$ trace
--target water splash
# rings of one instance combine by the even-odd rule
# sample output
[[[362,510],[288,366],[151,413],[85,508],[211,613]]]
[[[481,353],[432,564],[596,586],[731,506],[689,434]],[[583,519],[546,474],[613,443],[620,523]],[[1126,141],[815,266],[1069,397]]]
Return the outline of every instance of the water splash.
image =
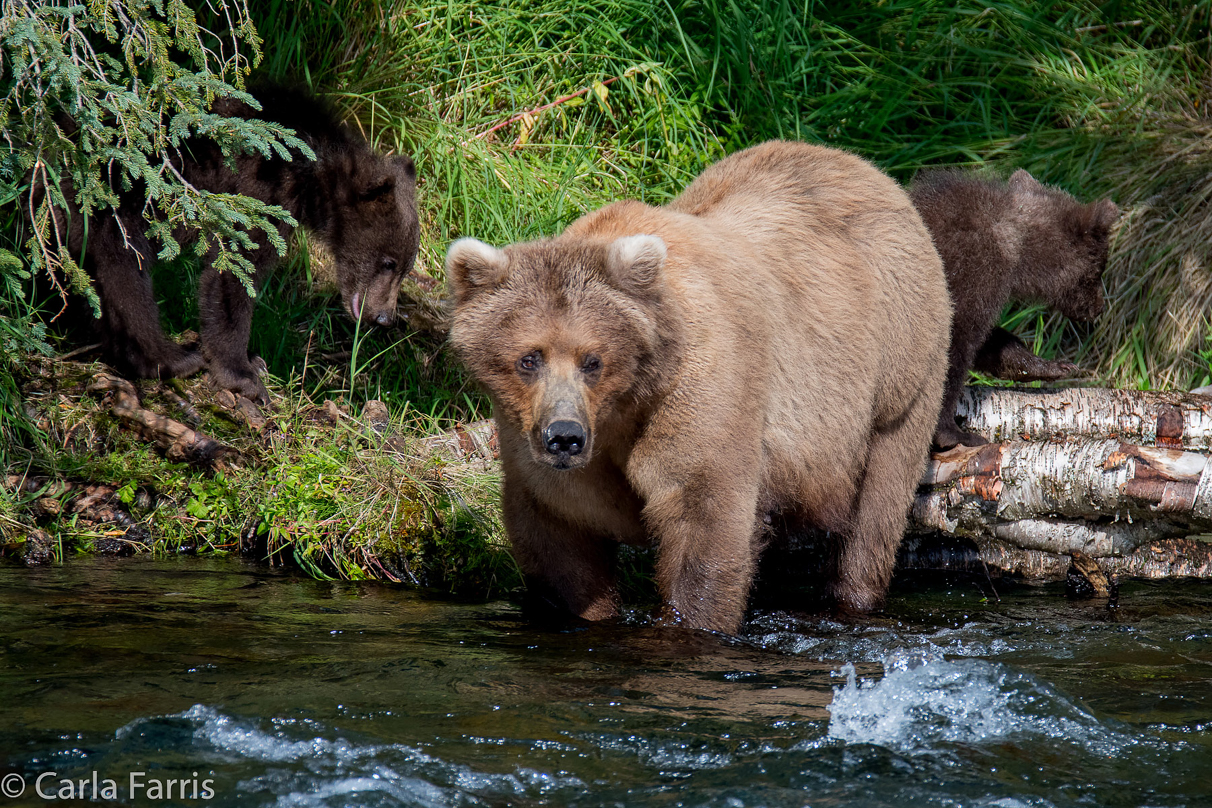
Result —
[[[1110,756],[1143,741],[1103,724],[1090,713],[1031,676],[999,664],[975,659],[948,660],[901,655],[885,661],[886,675],[879,681],[857,680],[854,665],[847,663],[839,673],[847,678],[843,686],[835,688],[827,737],[847,743],[875,744],[906,754],[930,753],[952,745],[986,745],[1002,741],[1024,746],[1045,741],[1076,745],[1095,755]]]

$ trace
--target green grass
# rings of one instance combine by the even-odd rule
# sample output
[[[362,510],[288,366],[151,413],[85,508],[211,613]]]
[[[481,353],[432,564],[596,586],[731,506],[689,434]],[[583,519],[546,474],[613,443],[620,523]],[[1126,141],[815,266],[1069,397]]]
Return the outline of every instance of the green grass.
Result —
[[[1081,362],[1111,385],[1188,388],[1208,376],[1209,293],[1205,248],[1212,225],[1206,177],[1212,156],[1207,105],[1212,3],[1122,2],[1118,3],[928,2],[799,3],[734,0],[597,1],[406,4],[337,2],[330,4],[257,4],[270,75],[301,78],[336,99],[347,115],[387,149],[407,149],[418,157],[425,228],[421,267],[440,281],[444,245],[464,234],[499,243],[550,235],[590,208],[623,196],[659,203],[673,196],[702,168],[732,150],[773,137],[805,139],[854,150],[905,181],[923,165],[989,165],[1005,174],[1019,165],[1087,200],[1108,194],[1127,210],[1108,273],[1109,312],[1092,331],[1047,316],[1038,329],[1043,349]],[[484,136],[495,125],[583,90],[589,92]],[[590,88],[613,78],[604,101]]]
[[[1212,237],[1212,126],[1209,110],[1211,2],[1030,3],[1024,2],[756,2],[752,0],[519,0],[398,3],[381,0],[274,0],[250,4],[264,44],[263,74],[307,85],[333,101],[342,116],[385,151],[407,151],[417,160],[422,237],[416,272],[437,310],[446,245],[465,234],[499,244],[551,235],[594,207],[625,196],[659,204],[677,194],[705,166],[736,149],[774,137],[805,139],[857,151],[904,181],[923,165],[986,165],[1004,174],[1019,165],[1087,200],[1109,194],[1126,210],[1108,269],[1109,312],[1093,327],[1075,326],[1036,307],[1012,307],[1004,321],[1042,354],[1075,360],[1107,383],[1137,387],[1186,387],[1212,380],[1212,273],[1206,248]],[[166,463],[154,452],[114,438],[109,458],[20,432],[12,366],[0,374],[0,432],[27,449],[9,459],[61,477],[161,486],[177,506],[212,515],[179,525],[148,516],[167,540],[227,548],[249,510],[302,566],[319,574],[380,575],[372,550],[385,536],[433,551],[435,577],[471,588],[512,579],[496,553],[484,550],[500,541],[493,479],[444,480],[420,460],[376,459],[371,443],[291,424],[285,444],[258,448],[255,468],[213,477]],[[367,399],[384,400],[401,432],[415,437],[488,415],[487,403],[432,330],[420,321],[366,332],[343,316],[322,259],[301,239],[260,294],[252,340],[293,408],[301,410],[330,397],[357,412]],[[195,266],[181,262],[157,270],[166,323],[174,333],[196,327]],[[0,296],[0,324],[31,322],[30,301]],[[24,510],[0,498],[0,531]]]

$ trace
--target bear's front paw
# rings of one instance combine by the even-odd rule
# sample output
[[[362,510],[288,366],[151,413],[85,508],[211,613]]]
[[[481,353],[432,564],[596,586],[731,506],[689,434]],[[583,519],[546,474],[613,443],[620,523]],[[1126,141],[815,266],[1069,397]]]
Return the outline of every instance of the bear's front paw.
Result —
[[[1030,368],[1026,368],[1022,370],[1016,380],[1021,382],[1042,381],[1048,382],[1074,378],[1083,375],[1083,370],[1076,365],[1068,362],[1045,360],[1041,359]]]
[[[951,427],[942,427],[937,430],[932,443],[932,452],[939,452],[948,450],[958,445],[971,446],[979,446],[987,444],[988,440],[976,433],[963,430],[956,426]]]
[[[214,389],[223,389],[245,397],[257,404],[265,406],[270,403],[268,391],[251,365],[241,368],[234,368],[229,365],[223,365],[212,362],[208,369],[210,386]]]
[[[831,593],[835,612],[840,617],[862,617],[882,610],[885,604],[885,597],[883,591],[866,586],[849,585],[840,583],[833,588]]]

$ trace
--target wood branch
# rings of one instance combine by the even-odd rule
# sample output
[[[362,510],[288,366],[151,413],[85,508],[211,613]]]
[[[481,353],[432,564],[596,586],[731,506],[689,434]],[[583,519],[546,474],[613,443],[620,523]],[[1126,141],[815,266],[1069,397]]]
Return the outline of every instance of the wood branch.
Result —
[[[470,471],[483,472],[499,467],[499,444],[495,424],[492,420],[482,420],[468,424],[460,424],[443,434],[426,439],[423,444],[426,450],[457,464],[467,466]]]
[[[86,388],[87,392],[101,396],[113,415],[151,440],[163,449],[169,459],[207,465],[212,465],[237,455],[233,449],[179,422],[142,407],[136,390],[129,381],[106,373],[100,373],[93,377]]]
[[[551,102],[514,115],[488,129],[474,136],[474,139],[482,139],[495,132],[511,124],[522,120],[528,117],[532,118],[542,112],[584,95],[597,86],[606,87],[619,80],[622,76],[616,76],[593,84],[573,93],[561,97]]]
[[[1122,556],[1096,559],[1099,566],[1106,573],[1126,577],[1157,579],[1191,577],[1212,578],[1212,544],[1188,538],[1162,540],[1142,545],[1132,552]],[[982,574],[987,570],[997,570],[1002,574],[1033,580],[1063,580],[1070,565],[1070,556],[1016,547],[1005,542],[991,539],[977,539],[976,544],[976,568],[970,565],[967,571]]]

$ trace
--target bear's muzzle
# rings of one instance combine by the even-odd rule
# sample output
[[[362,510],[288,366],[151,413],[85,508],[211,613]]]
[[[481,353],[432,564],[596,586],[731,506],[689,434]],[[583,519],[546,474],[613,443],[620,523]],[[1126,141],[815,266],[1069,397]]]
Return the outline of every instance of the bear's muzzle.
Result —
[[[531,434],[531,447],[535,459],[556,469],[563,470],[582,467],[588,463],[592,450],[592,434],[583,390],[576,383],[558,377],[547,381],[542,409]]]

